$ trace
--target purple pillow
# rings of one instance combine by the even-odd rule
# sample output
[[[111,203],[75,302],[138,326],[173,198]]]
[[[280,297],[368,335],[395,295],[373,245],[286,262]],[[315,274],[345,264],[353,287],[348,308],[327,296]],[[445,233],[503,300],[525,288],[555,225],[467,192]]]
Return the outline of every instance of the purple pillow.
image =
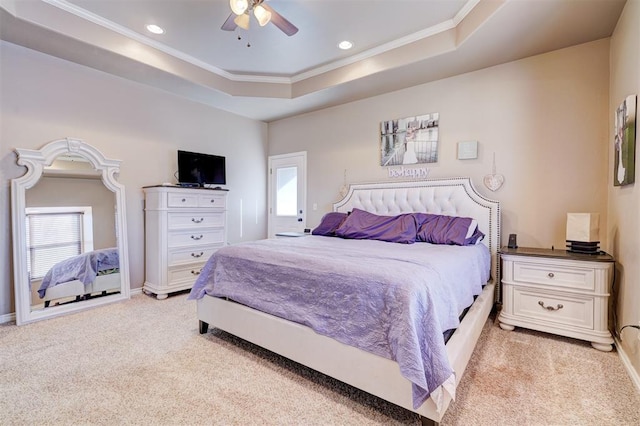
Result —
[[[475,245],[479,243],[484,239],[485,234],[481,232],[477,226],[472,236],[466,239],[464,245]]]
[[[323,216],[320,225],[311,231],[313,235],[329,236],[335,236],[335,231],[343,222],[346,219],[347,215],[346,213],[336,212],[329,212]]]
[[[417,228],[415,219],[412,214],[403,214],[396,216],[381,216],[355,208],[336,231],[336,236],[351,239],[369,239],[410,244],[415,242]]]
[[[459,245],[472,245],[477,243],[485,235],[477,229],[477,223],[474,219],[466,217],[458,217],[419,213],[414,214],[418,225],[416,240],[436,244]]]

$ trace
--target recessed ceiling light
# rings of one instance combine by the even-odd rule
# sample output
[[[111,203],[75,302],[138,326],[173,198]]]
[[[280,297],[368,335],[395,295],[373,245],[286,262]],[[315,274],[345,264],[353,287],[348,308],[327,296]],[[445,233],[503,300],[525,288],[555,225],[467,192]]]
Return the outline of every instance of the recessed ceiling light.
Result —
[[[353,43],[347,40],[346,40],[339,42],[338,46],[340,49],[345,50],[351,49],[353,47]]]
[[[146,27],[149,32],[156,34],[162,34],[164,33],[164,29],[154,24],[150,24],[146,26]]]

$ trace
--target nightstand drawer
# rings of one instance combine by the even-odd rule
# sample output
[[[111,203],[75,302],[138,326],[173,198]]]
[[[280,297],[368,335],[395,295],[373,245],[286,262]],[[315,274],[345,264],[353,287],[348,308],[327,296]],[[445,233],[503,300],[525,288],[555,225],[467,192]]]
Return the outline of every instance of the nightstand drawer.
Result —
[[[513,264],[513,281],[520,283],[531,283],[551,286],[555,288],[566,288],[579,289],[591,291],[595,291],[595,273],[593,268],[568,267],[557,265],[552,262],[542,263],[533,263],[522,261],[515,261]]]
[[[594,327],[594,298],[569,296],[565,294],[557,295],[516,287],[513,293],[513,314],[519,317],[542,321],[552,324],[552,323],[577,327],[592,330]]]

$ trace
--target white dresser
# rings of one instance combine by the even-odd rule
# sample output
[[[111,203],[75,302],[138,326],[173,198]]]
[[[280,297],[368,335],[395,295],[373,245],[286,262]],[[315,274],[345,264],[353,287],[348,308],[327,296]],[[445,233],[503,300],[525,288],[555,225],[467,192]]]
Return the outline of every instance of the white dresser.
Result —
[[[226,201],[227,191],[219,190],[175,187],[155,186],[143,188],[145,193],[145,253],[146,264],[143,291],[148,294],[155,294],[158,299],[165,299],[171,293],[191,288],[206,261],[216,250],[226,244]]]
[[[607,352],[612,349],[613,340],[608,327],[608,301],[613,278],[614,259],[610,255],[603,253],[598,255],[576,254],[561,250],[526,248],[510,249],[501,249],[503,306],[499,317],[500,327],[506,330],[512,330],[517,326],[589,341],[594,348]]]

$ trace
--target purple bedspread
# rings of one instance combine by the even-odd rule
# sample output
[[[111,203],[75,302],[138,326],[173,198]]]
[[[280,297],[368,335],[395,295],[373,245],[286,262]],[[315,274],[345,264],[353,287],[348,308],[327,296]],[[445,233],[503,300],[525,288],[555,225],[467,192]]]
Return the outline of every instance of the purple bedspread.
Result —
[[[66,282],[74,280],[79,280],[85,285],[92,283],[95,279],[99,271],[103,271],[109,269],[119,268],[119,258],[117,248],[107,248],[92,251],[73,257],[57,263],[48,271],[44,278],[38,291],[40,298],[44,298],[47,288]]]
[[[263,240],[227,246],[217,251],[207,262],[190,293],[189,299],[201,299],[205,294],[228,298],[261,311],[308,326],[318,333],[355,347],[398,362],[402,375],[413,383],[413,404],[416,409],[438,388],[454,376],[448,360],[443,335],[443,331],[458,327],[460,311],[472,304],[474,295],[479,295],[490,274],[490,253],[485,245],[463,246],[433,245],[428,243],[400,244],[370,240],[350,240],[320,236]]]

